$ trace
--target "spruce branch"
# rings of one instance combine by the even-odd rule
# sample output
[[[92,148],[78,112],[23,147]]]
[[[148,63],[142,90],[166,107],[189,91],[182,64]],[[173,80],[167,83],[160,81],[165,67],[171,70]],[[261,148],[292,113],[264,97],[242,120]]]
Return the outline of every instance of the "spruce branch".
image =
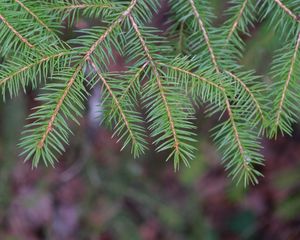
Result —
[[[132,125],[134,124],[133,119],[131,121],[127,116],[127,115],[126,111],[122,108],[122,103],[124,99],[121,99],[123,95],[118,99],[116,95],[115,96],[114,91],[106,79],[105,79],[100,71],[96,65],[92,60],[89,60],[90,63],[92,67],[95,71],[107,90],[118,110],[120,114],[121,118],[117,120],[116,127],[120,125],[125,124],[127,130],[130,138],[132,143],[132,147],[134,155],[134,156],[138,156],[142,153],[144,152],[145,147],[143,146],[142,139],[143,134],[142,132],[138,133],[137,128],[135,130]],[[117,130],[116,133],[120,133],[123,131],[121,130]],[[123,146],[123,148],[127,145],[128,139]],[[123,134],[122,133],[121,138],[125,135]],[[141,137],[137,134],[142,134]],[[114,115],[113,112],[110,117]]]
[[[131,79],[125,90],[123,91],[121,97],[120,96],[120,101],[121,101],[128,95],[130,90],[139,79],[139,78],[142,73],[146,68],[148,66],[149,62],[145,62],[142,66],[143,67],[140,67],[136,73]]]
[[[100,16],[104,16],[110,18],[109,16],[114,14],[118,10],[118,6],[119,5],[107,0],[91,0],[75,1],[57,0],[52,3],[43,4],[42,10],[47,14],[57,16],[57,21],[66,20],[66,18],[69,26],[70,26],[82,16],[90,18],[99,18]]]
[[[37,143],[37,147],[38,149],[42,149],[44,147],[45,143],[46,140],[50,132],[51,131],[52,131],[54,126],[53,126],[56,119],[58,115],[59,111],[60,111],[65,99],[69,93],[71,88],[73,85],[77,77],[77,76],[81,70],[81,69],[83,65],[81,62],[76,68],[74,73],[68,82],[66,87],[64,91],[56,105],[54,110],[49,121],[45,131],[42,136],[41,140]]]
[[[140,92],[141,90],[140,85],[138,84],[141,80],[140,77],[145,70],[146,68],[149,64],[149,62],[145,62],[135,73],[131,78],[130,76],[130,80],[128,83],[126,87],[122,92],[119,101],[122,102],[126,97],[130,96],[130,90],[132,90],[134,92]],[[137,84],[139,85],[138,88],[139,89],[135,89]],[[113,113],[114,109],[114,108],[112,108],[111,110]]]
[[[262,114],[262,110],[259,102],[254,95],[250,89],[244,82],[241,78],[239,78],[230,71],[226,71],[226,66],[222,67],[223,71],[232,77],[242,88],[242,90],[246,92],[254,103],[257,112],[263,123],[264,121],[265,123],[265,118]],[[189,0],[193,10],[193,13],[197,20],[199,26],[204,35],[205,41],[208,47],[210,53],[212,57],[212,59],[216,59],[215,54],[211,54],[214,53],[213,46],[210,42],[209,38],[208,37],[206,29],[204,27],[203,21],[202,21],[199,13],[193,0]],[[238,13],[238,17],[237,18],[234,22],[232,26],[230,32],[229,30],[230,35],[232,35],[234,30],[235,30],[246,8],[246,5],[249,4],[249,1],[244,1],[240,10]],[[216,65],[218,70],[217,73],[220,73],[220,67],[223,64],[220,64],[215,61],[215,67]],[[224,62],[229,58],[226,55]]]
[[[201,31],[203,35],[209,51],[211,58],[211,60],[217,73],[221,72],[220,71],[219,67],[217,63],[216,57],[214,53],[214,51],[211,45],[210,39],[209,38],[208,33],[206,29],[198,11],[195,5],[195,4],[194,0],[189,0],[194,15],[197,20],[200,30]]]
[[[168,117],[169,122],[173,137],[174,141],[175,155],[179,155],[180,153],[180,144],[175,127],[173,118],[168,101],[167,100],[166,94],[162,84],[161,77],[158,70],[155,62],[151,55],[146,43],[141,33],[137,24],[132,16],[133,15],[129,15],[129,18],[136,33],[141,43],[146,55],[148,59],[155,76],[159,90],[161,98],[162,98]],[[174,168],[177,168],[176,164]]]
[[[30,83],[33,87],[36,86],[37,79],[43,74],[43,77],[46,77],[49,71],[53,73],[54,66],[59,64],[60,59],[69,55],[72,55],[72,51],[67,50],[63,49],[59,49],[54,51],[51,51],[43,56],[30,55],[24,56],[18,56],[18,58],[12,60],[7,64],[3,65],[4,70],[0,72],[0,88],[2,89],[3,97],[5,99],[5,93],[8,88],[11,96],[16,95],[20,84],[24,89]],[[31,75],[35,75],[35,78],[30,82]]]
[[[89,59],[91,55],[95,50],[99,44],[104,41],[107,36],[128,16],[136,4],[137,2],[137,0],[132,0],[128,8],[115,20],[99,38],[91,47],[86,54],[84,58],[85,61]]]
[[[64,106],[64,102],[70,93],[75,82],[78,77],[79,73],[81,72],[83,67],[88,60],[90,60],[91,56],[98,46],[102,43],[118,24],[122,22],[127,15],[131,12],[137,1],[138,0],[132,0],[132,1],[127,9],[113,22],[101,36],[97,39],[87,51],[84,55],[84,57],[80,60],[73,73],[67,82],[67,83],[55,106],[54,110],[52,112],[49,120],[42,134],[40,139],[37,143],[35,150],[38,155],[35,155],[35,166],[38,162],[38,160],[41,150],[45,148],[45,143],[50,133],[54,129],[57,117],[58,117],[62,107]],[[51,154],[46,157],[46,161],[52,162],[51,158],[53,154]],[[50,149],[45,149],[48,150]]]
[[[236,30],[244,13],[244,12],[249,0],[245,0],[242,4],[242,5],[239,9],[238,13],[235,20],[234,21],[226,38],[226,41],[229,42],[230,38],[231,40],[232,35]]]
[[[164,63],[159,63],[159,64],[168,68],[170,68],[176,71],[178,71],[191,76],[192,77],[200,80],[220,90],[220,91],[225,92],[225,89],[221,86],[209,80],[194,73],[185,69],[172,65]]]
[[[7,20],[2,14],[0,14],[0,18],[4,24],[8,27],[10,31],[12,31],[14,35],[15,35],[24,43],[30,48],[34,48],[34,45],[33,44],[29,42],[29,40],[20,34]]]
[[[17,75],[22,73],[35,66],[38,65],[42,64],[44,62],[49,60],[49,59],[58,57],[62,56],[67,53],[60,53],[56,54],[53,54],[55,55],[45,57],[35,62],[21,68],[12,73],[5,77],[0,80],[0,86],[6,84],[7,81],[11,79]]]
[[[48,124],[48,126],[41,140],[38,144],[38,148],[42,148],[47,137],[52,128],[53,124],[58,113],[59,112],[63,102],[74,82],[77,76],[81,70],[86,61],[90,60],[90,57],[101,42],[103,42],[110,32],[112,32],[115,27],[121,22],[124,20],[124,19],[130,12],[136,3],[137,0],[132,0],[131,4],[130,5],[127,10],[123,12],[119,18],[109,26],[109,27],[99,38],[90,48],[85,54],[82,61],[79,63],[74,72],[74,73],[67,84],[66,88],[62,96],[59,100],[55,109],[52,115]]]
[[[19,0],[15,0],[16,3],[18,4],[26,11],[35,19],[39,22],[37,23],[40,23],[47,31],[52,32],[52,31],[40,18],[23,3]]]
[[[231,177],[239,182],[256,184],[261,174],[255,167],[263,164],[263,158],[260,153],[260,137],[266,133],[272,136],[276,135],[278,130],[291,134],[293,124],[298,118],[300,98],[299,94],[300,60],[299,55],[300,41],[298,0],[262,0],[258,3],[251,0],[230,1],[225,10],[226,20],[219,28],[213,24],[214,15],[211,6],[211,1],[179,0],[169,0],[171,11],[167,29],[160,31],[151,25],[150,21],[159,10],[160,0],[129,0],[124,2],[105,0],[53,0],[49,1],[31,0],[3,0],[4,4],[0,4],[0,87],[3,99],[17,95],[20,89],[37,88],[41,83],[45,85],[36,100],[41,102],[30,115],[20,143],[26,161],[31,159],[34,167],[41,161],[52,166],[68,144],[72,123],[79,123],[88,93],[85,84],[91,88],[101,85],[101,123],[107,124],[122,143],[122,149],[129,145],[135,158],[146,151],[147,139],[144,127],[146,121],[157,152],[166,151],[170,154],[167,159],[173,158],[174,168],[178,169],[181,162],[188,166],[195,154],[195,108],[205,103],[207,116],[218,114],[220,123],[213,129],[213,138],[221,152],[225,167]],[[276,35],[276,39],[280,39],[283,47],[275,57],[271,67],[271,72],[275,82],[271,87],[267,87],[262,78],[239,64],[245,46],[242,35],[250,35],[249,27],[255,27],[256,19],[265,19]],[[78,30],[78,36],[65,42],[59,38],[64,22],[71,26],[82,17],[92,19],[96,17],[103,25]],[[125,70],[110,73],[110,63],[117,60],[116,55],[124,57],[125,62]],[[138,110],[141,106],[146,112],[145,120]]]
[[[231,94],[227,92],[228,89],[221,86],[210,81],[206,78],[183,68],[179,66],[171,66],[167,64],[163,64],[164,66],[169,67],[186,75],[188,75],[192,78],[208,84],[218,90],[222,96],[222,100],[216,97],[216,93],[206,91],[200,95],[204,100],[210,100],[212,104],[216,104],[216,108],[212,108],[209,112],[214,113],[215,109],[219,111],[222,109],[222,101],[226,102],[225,108],[229,116],[229,122],[222,123],[220,129],[215,129],[215,140],[218,144],[219,148],[223,149],[224,161],[228,163],[226,168],[231,169],[230,174],[234,178],[238,178],[238,182],[243,180],[246,186],[250,182],[254,184],[258,182],[257,177],[262,175],[254,169],[254,165],[258,164],[262,164],[262,159],[259,153],[259,146],[257,140],[256,134],[251,131],[242,111],[238,109],[236,113],[233,113],[230,101],[227,94]],[[190,93],[194,94],[198,94],[198,88],[193,82]],[[245,84],[239,79],[238,83],[245,87]],[[245,89],[249,91],[247,94],[252,93],[247,87]],[[246,101],[244,107],[250,104]],[[210,95],[214,95],[214,99],[211,99]],[[208,77],[212,78],[214,77],[208,74]],[[238,126],[235,120],[239,121]],[[182,63],[182,65],[187,65],[186,63]],[[236,78],[236,75],[230,74]],[[235,153],[237,152],[241,153],[238,155]],[[221,85],[225,82],[222,80]],[[200,87],[204,88],[201,83]],[[233,132],[231,133],[232,128]]]
[[[299,12],[299,4],[297,0],[284,1],[276,0],[261,1],[260,2],[261,9],[260,10],[261,19],[267,18],[270,28],[274,29],[284,41],[293,39],[295,34],[298,32],[297,29],[299,26],[300,21],[299,16],[297,16],[296,12]]]
[[[25,128],[20,144],[24,151],[21,155],[25,155],[25,161],[31,159],[33,167],[36,167],[41,160],[47,165],[49,164],[53,165],[57,158],[56,154],[60,154],[65,151],[64,144],[68,144],[68,136],[71,131],[67,120],[71,120],[78,124],[77,117],[81,116],[81,112],[84,108],[83,102],[86,100],[86,91],[83,84],[84,76],[78,73],[75,81],[74,68],[66,67],[61,70],[63,72],[56,72],[52,77],[53,82],[47,84],[44,88],[44,92],[36,99],[43,103],[34,109],[36,110],[28,117],[30,122]],[[75,70],[79,71],[78,66]]]
[[[299,17],[296,16],[286,5],[281,2],[283,1],[278,0],[274,0],[279,7],[291,17],[297,22],[300,23],[300,21]]]
[[[275,117],[275,127],[274,125],[275,131],[280,127],[280,126],[284,109],[286,99],[288,94],[289,88],[289,87],[291,84],[293,74],[295,70],[295,64],[299,53],[300,39],[300,32],[299,30],[297,37],[294,50],[293,49],[293,54],[290,60],[290,63],[288,72],[281,94],[280,101],[279,101]]]
[[[250,182],[254,184],[258,182],[257,177],[262,175],[254,169],[254,165],[258,164],[258,165],[262,164],[262,158],[259,153],[259,149],[258,140],[255,133],[253,133],[244,118],[243,111],[239,110],[234,111],[231,102],[232,101],[228,96],[227,89],[200,75],[192,72],[179,66],[175,66],[167,64],[161,63],[160,64],[190,77],[185,81],[189,82],[192,80],[189,93],[202,97],[204,101],[208,100],[216,106],[209,110],[214,114],[215,110],[222,111],[222,107],[227,111],[229,120],[221,124],[215,130],[214,138],[218,144],[219,148],[223,150],[224,157],[224,161],[229,163],[225,166],[230,172],[231,177],[238,179],[238,182],[243,181],[244,185],[248,185]],[[204,94],[199,95],[198,88],[203,88],[207,89],[207,87],[203,86],[203,83],[209,85],[213,88],[220,94],[220,98],[217,99],[215,91],[208,91]],[[211,99],[210,95],[215,95],[214,99]],[[236,78],[236,75],[231,74]],[[184,78],[177,75],[180,78]],[[197,82],[199,86],[197,87]],[[247,88],[251,92],[251,91]]]
[[[250,97],[254,103],[258,113],[261,119],[262,123],[265,123],[266,121],[261,105],[255,95],[249,87],[244,83],[242,79],[241,79],[237,76],[231,72],[226,70],[225,69],[225,73],[232,77],[234,80],[238,82],[247,93]]]
[[[109,4],[96,4],[90,3],[76,4],[72,4],[72,3],[68,5],[59,5],[50,7],[49,10],[69,11],[72,10],[80,9],[97,8],[101,9],[106,8],[110,8],[113,6]],[[68,3],[67,1],[66,3]]]
[[[230,122],[232,126],[234,133],[235,140],[238,146],[239,152],[241,156],[242,160],[242,165],[245,172],[249,171],[249,160],[250,160],[248,156],[246,156],[245,152],[246,152],[242,144],[239,133],[234,117],[230,102],[226,94],[224,92],[224,95],[226,106],[227,111],[229,116]]]

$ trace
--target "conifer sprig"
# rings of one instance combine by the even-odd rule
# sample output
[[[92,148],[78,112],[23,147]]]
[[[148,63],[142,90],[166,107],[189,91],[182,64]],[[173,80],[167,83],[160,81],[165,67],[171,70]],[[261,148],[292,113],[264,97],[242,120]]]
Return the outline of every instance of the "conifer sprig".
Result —
[[[213,25],[215,17],[211,7],[211,1],[177,0],[169,0],[170,10],[170,19],[167,30],[161,32],[150,26],[150,21],[160,8],[160,0],[134,0],[128,1],[92,0],[53,0],[49,1],[31,0],[3,0],[0,10],[0,86],[3,99],[17,95],[20,90],[36,89],[39,85],[44,85],[36,100],[40,103],[29,117],[20,143],[26,161],[31,159],[35,167],[42,161],[47,165],[54,165],[58,155],[63,153],[73,127],[72,122],[78,123],[84,109],[89,90],[101,85],[101,98],[99,102],[103,109],[101,115],[103,122],[112,127],[115,134],[123,144],[123,148],[130,145],[132,153],[136,158],[146,151],[148,142],[144,127],[148,124],[152,139],[157,151],[167,151],[177,170],[182,162],[187,166],[194,157],[196,136],[195,129],[195,106],[204,103],[208,105],[207,115],[220,114],[219,122],[213,130],[213,137],[222,154],[225,167],[231,177],[245,185],[257,183],[262,174],[255,168],[259,165],[263,165],[260,140],[261,135],[276,136],[279,132],[292,134],[292,126],[298,119],[300,96],[300,88],[298,80],[300,76],[300,21],[299,16],[300,6],[298,0],[268,0],[260,1],[246,0],[230,1],[225,13],[226,19],[220,28]],[[249,28],[255,27],[259,20],[266,21],[282,42],[282,47],[276,55],[271,66],[271,73],[274,83],[269,88],[255,72],[238,65],[239,59],[243,57],[244,42],[242,34],[250,36]],[[79,36],[66,42],[60,39],[65,23],[72,28],[82,17],[101,20],[101,26],[78,30]],[[126,59],[127,70],[116,72],[108,72],[110,63],[115,60],[115,52]],[[141,106],[147,115],[144,119],[138,110]]]
[[[170,127],[172,132],[174,143],[175,154],[179,154],[179,142],[175,128],[173,117],[170,108],[162,82],[160,74],[147,46],[147,45],[137,25],[134,19],[130,14],[129,16],[130,20],[134,29],[137,34],[140,41],[147,57],[153,71],[154,76],[157,82],[157,85],[159,90],[160,96],[162,100],[167,114]]]
[[[43,131],[36,132],[36,135],[41,135],[33,139],[37,139],[37,143],[32,146],[32,141],[24,141],[28,140],[28,136],[24,137],[22,145],[26,148],[27,155],[26,159],[33,157],[34,165],[38,165],[38,159],[42,158],[45,163],[49,162],[53,165],[53,155],[52,151],[53,149],[59,152],[60,143],[55,144],[55,140],[63,139],[66,143],[66,134],[69,130],[66,122],[57,118],[62,118],[60,111],[66,111],[67,108],[71,108],[71,110],[75,111],[76,115],[80,115],[71,103],[69,99],[72,98],[80,100],[80,89],[83,87],[78,87],[76,81],[82,79],[82,69],[86,63],[91,59],[91,56],[99,45],[103,42],[119,23],[123,21],[133,8],[137,0],[133,0],[129,6],[100,36],[84,54],[83,58],[79,60],[77,66],[73,68],[74,72],[70,76],[66,83],[65,87],[61,92],[58,96],[56,104],[54,104],[53,110],[47,110],[51,113]],[[35,113],[30,117],[37,119],[34,123],[29,126],[43,125],[39,121],[44,121],[44,117],[40,114],[45,112],[45,108],[41,108],[37,113]],[[75,121],[75,116],[68,111],[68,114],[63,115]],[[55,127],[59,129],[55,132],[56,136],[52,133]],[[46,99],[49,103],[53,104],[53,100]],[[82,108],[82,102],[78,107]],[[61,87],[59,84],[57,87]],[[50,134],[53,135],[49,137]],[[54,140],[51,139],[52,136]]]
[[[89,61],[92,67],[97,74],[105,88],[113,103],[116,107],[116,112],[113,111],[114,108],[112,106],[112,110],[109,115],[108,118],[116,123],[115,128],[115,134],[120,135],[120,140],[127,137],[124,142],[123,148],[131,141],[132,151],[135,157],[139,156],[144,152],[146,148],[143,140],[145,136],[144,129],[138,124],[142,123],[138,114],[138,113],[134,112],[133,108],[128,101],[124,100],[126,92],[122,92],[120,99],[114,94],[118,90],[113,89],[109,82],[106,80],[96,65],[91,59]],[[136,75],[132,79],[136,80]],[[114,83],[119,85],[119,82]],[[118,119],[114,120],[115,116]],[[140,75],[140,72],[136,73]],[[128,92],[128,89],[124,90]],[[144,65],[141,69],[143,69]]]
[[[203,35],[206,44],[210,54],[211,60],[217,73],[221,72],[220,71],[219,67],[217,63],[216,57],[209,38],[208,33],[206,29],[199,13],[196,7],[194,0],[189,0],[190,3],[192,8],[193,14],[194,14],[200,29]]]
[[[26,11],[41,25],[48,31],[50,32],[52,31],[38,16],[27,7],[26,6],[25,4],[18,0],[16,0],[14,1],[22,7],[20,8],[22,8]]]
[[[3,70],[0,73],[0,87],[2,91],[3,98],[6,98],[7,91],[11,97],[18,94],[19,86],[22,86],[25,92],[27,86],[30,85],[35,88],[42,78],[52,73],[58,63],[64,65],[62,62],[67,60],[67,56],[73,54],[69,50],[58,48],[60,49],[54,49],[44,50],[44,56],[41,56],[34,53],[23,56],[21,55],[14,57],[9,61],[5,64],[2,65]],[[36,76],[32,79],[30,78],[34,75]]]
[[[17,31],[8,21],[4,16],[0,14],[0,19],[1,19],[3,24],[5,24],[10,31],[15,35],[24,43],[29,47],[32,48],[34,48],[34,45],[31,43],[29,41],[26,37],[22,36],[22,34]]]
[[[282,10],[283,8],[283,12],[284,11],[291,17],[295,20],[295,21],[300,22],[299,16],[298,18],[287,6],[283,4],[283,2],[279,0],[274,0],[278,5]]]
[[[300,30],[294,44],[294,48],[288,49],[285,47],[280,56],[276,59],[273,67],[274,71],[274,75],[281,76],[283,85],[278,92],[275,103],[275,107],[276,111],[274,120],[275,122],[272,134],[276,134],[278,128],[283,132],[292,133],[291,124],[295,122],[296,118],[295,111],[298,111],[297,99],[299,99],[297,95],[299,88],[297,81],[300,75],[299,68],[299,63],[300,59],[299,55],[300,37]],[[276,83],[274,87],[278,88],[281,86]],[[277,67],[283,67],[279,73]],[[291,111],[289,111],[285,108],[291,108]],[[289,63],[288,65],[285,63]]]
[[[238,8],[237,7],[238,11],[237,15],[234,19],[234,21],[231,28],[230,29],[226,39],[228,41],[230,40],[233,34],[237,29],[243,16],[247,5],[249,1],[250,0],[245,0],[241,3],[243,4]]]

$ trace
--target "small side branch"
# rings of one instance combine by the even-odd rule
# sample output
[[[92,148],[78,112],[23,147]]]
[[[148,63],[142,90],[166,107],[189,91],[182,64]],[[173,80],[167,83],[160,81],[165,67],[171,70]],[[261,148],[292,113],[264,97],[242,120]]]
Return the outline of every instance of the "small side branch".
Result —
[[[0,79],[0,86],[4,85],[5,83],[17,75],[22,73],[26,71],[35,66],[37,66],[51,59],[58,58],[64,55],[66,55],[69,53],[65,52],[61,52],[63,53],[59,53],[49,56],[45,57],[33,63],[27,65],[12,73],[8,76],[2,79]]]
[[[275,126],[278,127],[283,109],[284,102],[286,97],[287,90],[291,80],[294,69],[294,67],[296,60],[300,44],[300,33],[299,31],[298,35],[295,48],[294,53],[291,60],[291,65],[289,71],[284,87],[282,94],[281,99],[279,103],[278,110],[276,114],[276,117]]]
[[[264,122],[265,120],[265,118],[261,107],[258,101],[248,86],[238,77],[234,74],[230,72],[225,70],[225,74],[226,73],[230,76],[236,81],[240,83],[240,84],[247,93],[248,93],[252,100],[255,104],[256,108],[260,115],[262,121]]]
[[[236,123],[230,102],[229,98],[227,96],[226,91],[223,87],[216,84],[212,82],[207,79],[187,70],[175,66],[159,63],[162,65],[166,67],[168,67],[191,76],[192,77],[197,79],[216,88],[221,92],[224,97],[225,101],[225,105],[229,118],[229,120],[233,129],[234,138],[239,150],[239,152],[243,160],[243,168],[247,170],[248,171],[250,167],[248,162],[248,158],[246,154],[246,150],[245,150],[241,140],[237,125]]]
[[[104,41],[104,40],[113,30],[116,26],[117,26],[129,15],[136,4],[137,2],[137,0],[132,0],[130,5],[129,6],[120,16],[117,20],[113,22],[105,32],[91,47],[84,57],[85,61],[89,59],[90,55],[94,52],[96,48],[100,43]]]
[[[230,39],[231,38],[233,33],[234,33],[238,26],[239,22],[242,17],[245,10],[246,6],[248,2],[248,0],[245,0],[243,3],[241,8],[237,16],[237,17],[232,26],[226,40],[227,40],[228,43]]]
[[[212,62],[217,73],[221,72],[220,71],[219,67],[217,63],[216,57],[215,55],[212,47],[210,41],[208,34],[204,26],[204,24],[201,18],[199,13],[196,8],[194,1],[195,0],[189,0],[190,3],[194,14],[196,18],[200,29],[203,34],[206,44],[210,53],[211,59]]]
[[[37,145],[39,149],[43,148],[48,135],[52,129],[56,118],[58,114],[65,99],[74,83],[77,77],[80,72],[86,61],[90,60],[91,55],[99,45],[100,44],[102,43],[118,24],[122,22],[125,18],[132,10],[136,4],[137,0],[132,0],[131,3],[127,9],[119,16],[117,20],[110,25],[110,26],[99,38],[90,48],[85,54],[82,60],[75,69],[74,73],[68,82],[66,87],[54,110],[53,114],[52,114],[47,127],[44,134],[43,134],[42,138]]]
[[[194,73],[179,67],[163,63],[157,63],[168,68],[170,68],[176,71],[178,71],[184,73],[202,81],[212,86],[213,86],[222,91],[225,91],[225,89],[219,85],[211,81],[206,78],[200,76]]]
[[[130,124],[118,99],[115,95],[109,84],[105,78],[102,75],[100,71],[92,60],[90,59],[89,61],[92,67],[96,72],[99,77],[109,93],[116,105],[118,109],[125,124],[129,134],[132,140],[133,145],[137,143],[136,139],[131,129]]]
[[[300,23],[300,18],[295,15],[292,11],[279,0],[274,0],[278,5],[279,7],[283,9],[286,13],[296,21],[299,23]]]
[[[174,142],[174,146],[177,153],[179,153],[179,140],[177,135],[173,118],[170,107],[168,103],[164,88],[161,81],[161,77],[158,71],[156,64],[153,59],[151,55],[147,45],[141,33],[137,24],[134,19],[130,14],[129,18],[136,33],[140,41],[146,55],[153,70],[153,72],[156,78],[159,91],[161,96],[167,113],[170,125],[171,130],[173,135]]]
[[[52,32],[52,31],[40,18],[27,7],[20,1],[19,0],[15,0],[16,2],[17,3],[25,10],[35,19],[37,20],[37,22],[45,28],[48,30],[46,31]]]
[[[81,70],[83,64],[81,62],[81,64],[77,66],[74,73],[68,82],[66,87],[55,108],[48,123],[46,130],[43,135],[42,138],[37,145],[37,146],[39,149],[43,148],[45,142],[48,136],[52,129],[56,118],[59,112],[64,101],[68,94],[76,79],[78,75]]]
[[[32,48],[34,48],[34,45],[30,43],[27,39],[28,38],[23,37],[11,24],[7,21],[5,17],[0,14],[0,18],[3,22],[17,37],[24,43],[29,47]]]
[[[95,8],[108,8],[112,7],[112,5],[104,4],[73,4],[75,5],[71,4],[73,5],[62,6],[49,8],[52,10],[63,10],[61,11],[67,10],[71,11],[77,9]]]
[[[226,94],[224,92],[224,96],[226,105],[227,112],[229,116],[230,121],[233,128],[235,139],[239,149],[239,151],[243,159],[243,166],[245,170],[249,169],[249,167],[245,152],[244,148],[241,141],[240,137],[235,120],[233,114],[230,102]]]
[[[142,67],[138,70],[129,83],[127,87],[123,92],[120,98],[120,101],[122,101],[129,91],[131,87],[132,87],[139,77],[146,67],[148,66],[149,62],[145,62],[147,63],[144,63]]]
[[[146,67],[148,66],[149,62],[146,62],[136,73],[131,79],[129,82],[129,83],[126,88],[122,93],[119,99],[119,102],[122,102],[129,92],[131,88],[132,88],[134,84],[139,78],[139,77]],[[112,114],[113,113],[115,108],[112,108],[110,114]]]

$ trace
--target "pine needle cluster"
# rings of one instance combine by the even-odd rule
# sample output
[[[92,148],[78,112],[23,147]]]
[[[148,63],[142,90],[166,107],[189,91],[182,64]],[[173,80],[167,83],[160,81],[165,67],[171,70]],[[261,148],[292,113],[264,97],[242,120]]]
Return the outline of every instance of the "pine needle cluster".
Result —
[[[176,170],[182,162],[187,166],[194,157],[196,136],[195,121],[195,106],[206,103],[208,115],[220,114],[219,123],[213,130],[213,137],[222,154],[225,168],[233,179],[246,185],[250,183],[255,184],[262,175],[256,168],[263,163],[260,140],[263,136],[276,137],[278,133],[292,134],[292,126],[298,119],[300,103],[300,16],[300,0],[240,0],[228,1],[226,20],[220,27],[214,24],[216,17],[209,0],[169,0],[170,11],[167,31],[162,32],[149,25],[153,15],[159,11],[161,0],[133,0],[129,1],[97,0],[0,0],[0,57],[2,61],[0,68],[0,86],[3,99],[15,97],[21,90],[35,89],[42,86],[37,100],[39,104],[29,117],[20,142],[25,160],[31,160],[35,167],[42,161],[47,165],[54,165],[58,155],[63,153],[71,133],[70,122],[77,122],[84,111],[89,92],[96,86],[101,85],[101,98],[98,103],[103,105],[103,121],[109,124],[124,147],[130,146],[132,154],[137,158],[147,150],[146,131],[145,126],[147,125],[157,151],[168,151]],[[268,85],[253,71],[245,71],[239,62],[244,52],[244,36],[250,35],[250,29],[260,21],[268,22],[270,28],[282,42],[282,47],[275,55],[270,74],[274,84]],[[101,20],[101,25],[78,31],[77,37],[66,41],[62,40],[63,26],[71,28],[82,18]],[[127,60],[127,70],[120,72],[109,72],[109,64],[115,59],[116,53]],[[145,119],[139,110],[141,106],[146,113]]]

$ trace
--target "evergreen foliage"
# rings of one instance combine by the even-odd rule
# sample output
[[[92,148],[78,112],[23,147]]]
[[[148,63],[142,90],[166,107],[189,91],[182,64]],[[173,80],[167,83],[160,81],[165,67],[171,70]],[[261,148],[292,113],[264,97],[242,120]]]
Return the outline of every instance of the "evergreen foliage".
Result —
[[[3,60],[0,69],[0,85],[3,99],[16,96],[21,89],[25,91],[43,86],[40,94],[37,99],[39,106],[35,108],[29,118],[20,142],[25,160],[32,160],[33,166],[37,166],[41,160],[47,165],[54,165],[58,155],[63,153],[71,132],[70,121],[78,122],[84,110],[89,91],[100,83],[102,87],[102,97],[99,101],[103,106],[103,121],[111,126],[124,147],[130,145],[132,154],[137,158],[147,150],[145,122],[148,123],[150,133],[157,151],[167,151],[177,170],[181,162],[188,166],[194,156],[195,146],[195,106],[205,103],[209,106],[207,115],[220,114],[220,122],[213,130],[213,137],[222,153],[225,167],[233,179],[246,185],[250,183],[255,184],[262,175],[257,169],[257,165],[263,165],[260,140],[264,136],[274,137],[279,133],[292,134],[292,124],[298,120],[300,96],[300,52],[300,0],[246,0],[228,1],[229,5],[225,14],[226,19],[222,25],[217,27],[211,1],[179,0],[169,0],[170,14],[167,31],[162,32],[150,26],[152,15],[160,9],[160,0],[141,0],[121,1],[99,0],[0,0],[0,56]],[[282,47],[275,56],[271,69],[273,84],[269,86],[253,71],[244,69],[239,63],[244,51],[244,35],[250,35],[250,30],[258,21],[268,21],[271,31],[275,30],[276,36],[282,40]],[[103,23],[96,27],[79,31],[78,37],[65,41],[61,39],[64,22],[70,27],[74,26],[80,17],[99,19]],[[124,57],[128,64],[128,70],[120,72],[108,72],[108,65],[114,60],[115,52]],[[139,106],[143,107],[147,115],[144,119],[138,110]]]

